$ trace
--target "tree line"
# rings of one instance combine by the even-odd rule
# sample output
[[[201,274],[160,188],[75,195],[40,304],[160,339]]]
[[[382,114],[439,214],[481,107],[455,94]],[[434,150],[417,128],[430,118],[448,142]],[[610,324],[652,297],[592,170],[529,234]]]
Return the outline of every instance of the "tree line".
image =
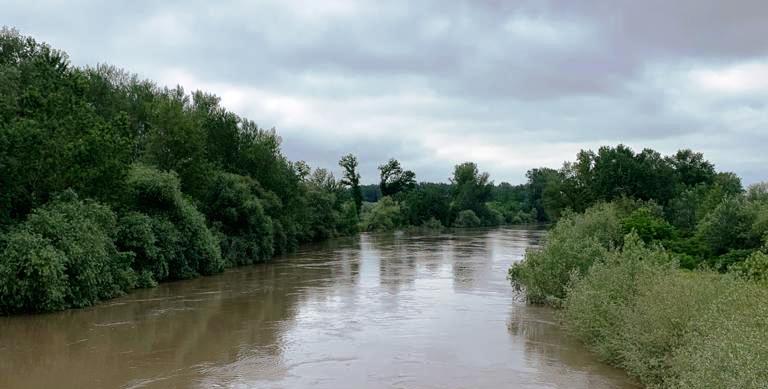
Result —
[[[338,181],[327,170],[288,160],[280,150],[281,139],[273,129],[266,129],[223,108],[218,97],[199,91],[188,93],[181,87],[161,87],[112,66],[72,67],[65,53],[5,27],[0,32],[0,313],[35,312],[86,306],[136,287],[150,286],[159,282],[221,272],[225,267],[254,263],[293,250],[301,243],[357,232],[361,201],[355,156],[345,156],[341,162],[345,169],[345,179]]]
[[[186,92],[181,86],[163,87],[113,66],[77,67],[71,64],[66,53],[4,27],[0,32],[0,314],[48,311],[87,306],[138,287],[221,272],[228,267],[260,262],[296,249],[301,243],[357,233],[361,230],[383,230],[414,225],[432,228],[497,224],[504,218],[489,205],[495,187],[473,162],[457,166],[451,184],[417,183],[414,172],[403,169],[395,159],[381,165],[381,180],[374,193],[383,199],[374,203],[365,201],[372,191],[361,183],[357,157],[350,154],[340,157],[341,178],[337,179],[330,170],[287,159],[281,150],[281,139],[274,129],[267,129],[222,107],[217,96],[200,91]]]
[[[667,157],[648,149],[637,153],[623,145],[582,152],[559,169],[541,168],[529,170],[525,184],[494,183],[474,162],[458,164],[446,183],[417,182],[416,174],[393,158],[379,165],[378,185],[363,185],[356,156],[349,154],[339,158],[340,179],[329,170],[286,159],[281,150],[281,140],[274,129],[267,129],[222,107],[218,97],[201,91],[187,92],[181,87],[162,87],[113,66],[73,67],[65,53],[5,27],[0,32],[0,313],[34,312],[86,306],[137,287],[220,272],[227,267],[254,263],[295,250],[301,243],[357,233],[415,227],[433,229],[555,221],[599,203],[631,199],[647,203],[624,222],[646,238],[664,241],[687,268],[705,263],[723,270],[748,258],[761,245],[761,236],[751,225],[761,225],[763,216],[746,196],[736,175],[718,172],[701,154],[686,149]]]

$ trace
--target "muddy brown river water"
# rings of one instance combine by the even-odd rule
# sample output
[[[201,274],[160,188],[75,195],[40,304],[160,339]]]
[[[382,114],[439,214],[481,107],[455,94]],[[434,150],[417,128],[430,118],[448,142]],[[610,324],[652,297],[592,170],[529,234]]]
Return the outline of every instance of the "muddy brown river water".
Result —
[[[261,265],[233,269],[220,275],[161,285],[153,289],[138,291],[92,308],[43,315],[0,317],[0,388],[351,388],[636,388],[622,372],[598,362],[585,348],[564,333],[551,309],[528,306],[517,300],[505,276],[508,266],[521,258],[526,248],[537,245],[543,233],[542,229],[507,228],[491,230],[470,230],[447,234],[368,234],[305,247],[296,254]]]

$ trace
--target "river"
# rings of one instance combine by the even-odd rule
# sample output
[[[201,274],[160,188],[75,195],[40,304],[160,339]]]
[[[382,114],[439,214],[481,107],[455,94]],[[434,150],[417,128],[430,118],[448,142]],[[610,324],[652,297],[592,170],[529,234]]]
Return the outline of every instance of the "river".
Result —
[[[156,288],[137,291],[90,308],[40,315],[0,317],[0,388],[335,388],[636,388],[632,381],[620,371],[600,363],[585,348],[565,334],[551,308],[528,306],[518,300],[505,277],[507,268],[540,240],[544,231],[536,228],[505,228],[490,230],[469,230],[448,234],[367,234],[304,247],[297,253],[265,264],[233,269],[216,276],[163,284]]]

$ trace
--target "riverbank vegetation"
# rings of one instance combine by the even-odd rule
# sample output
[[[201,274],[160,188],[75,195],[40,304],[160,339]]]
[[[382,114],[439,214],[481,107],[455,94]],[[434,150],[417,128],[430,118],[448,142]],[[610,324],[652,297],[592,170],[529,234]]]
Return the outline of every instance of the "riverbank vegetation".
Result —
[[[575,163],[568,163],[556,173],[554,184],[545,185],[543,208],[559,218],[540,248],[528,251],[524,260],[514,265],[508,272],[513,285],[523,292],[529,302],[559,307],[566,326],[605,360],[623,368],[650,387],[691,388],[731,387],[760,388],[768,381],[768,372],[762,367],[768,365],[768,291],[768,185],[756,184],[743,191],[739,178],[730,173],[719,173],[699,154],[685,150],[664,158],[647,149],[637,155],[629,148],[621,146],[580,153]]]
[[[418,183],[414,171],[406,170],[393,158],[380,166],[380,182],[374,187],[363,185],[357,156],[350,154],[340,157],[341,179],[336,179],[330,170],[287,159],[281,150],[281,139],[274,129],[267,129],[222,107],[218,97],[201,91],[187,92],[181,86],[163,87],[113,66],[73,67],[65,53],[5,27],[0,32],[0,314],[47,311],[87,306],[138,287],[221,272],[227,267],[256,263],[296,249],[299,244],[367,231],[416,227],[434,230],[449,227],[468,227],[537,220],[525,185],[496,185],[472,163],[457,165],[450,183]]]
[[[136,287],[220,272],[226,267],[257,262],[295,249],[299,243],[357,232],[360,199],[355,156],[345,156],[341,162],[346,170],[344,181],[337,181],[328,171],[287,160],[280,150],[281,139],[273,129],[266,129],[221,107],[218,97],[198,91],[189,94],[180,87],[164,88],[111,66],[73,67],[64,53],[7,28],[0,31],[0,213],[0,313],[37,312],[86,306]]]

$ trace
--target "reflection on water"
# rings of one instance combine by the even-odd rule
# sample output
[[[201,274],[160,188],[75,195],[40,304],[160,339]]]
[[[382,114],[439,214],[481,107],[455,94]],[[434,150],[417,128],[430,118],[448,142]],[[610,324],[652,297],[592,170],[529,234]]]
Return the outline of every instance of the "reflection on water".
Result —
[[[584,348],[563,334],[551,309],[527,306],[517,301],[504,275],[511,262],[521,259],[526,248],[539,244],[541,229],[498,229],[427,235],[399,234],[364,235],[306,247],[298,253],[269,264],[235,269],[217,276],[167,284],[134,293],[92,308],[45,315],[0,318],[0,388],[158,388],[162,387],[301,388],[615,388],[635,387],[622,373],[597,362]]]

